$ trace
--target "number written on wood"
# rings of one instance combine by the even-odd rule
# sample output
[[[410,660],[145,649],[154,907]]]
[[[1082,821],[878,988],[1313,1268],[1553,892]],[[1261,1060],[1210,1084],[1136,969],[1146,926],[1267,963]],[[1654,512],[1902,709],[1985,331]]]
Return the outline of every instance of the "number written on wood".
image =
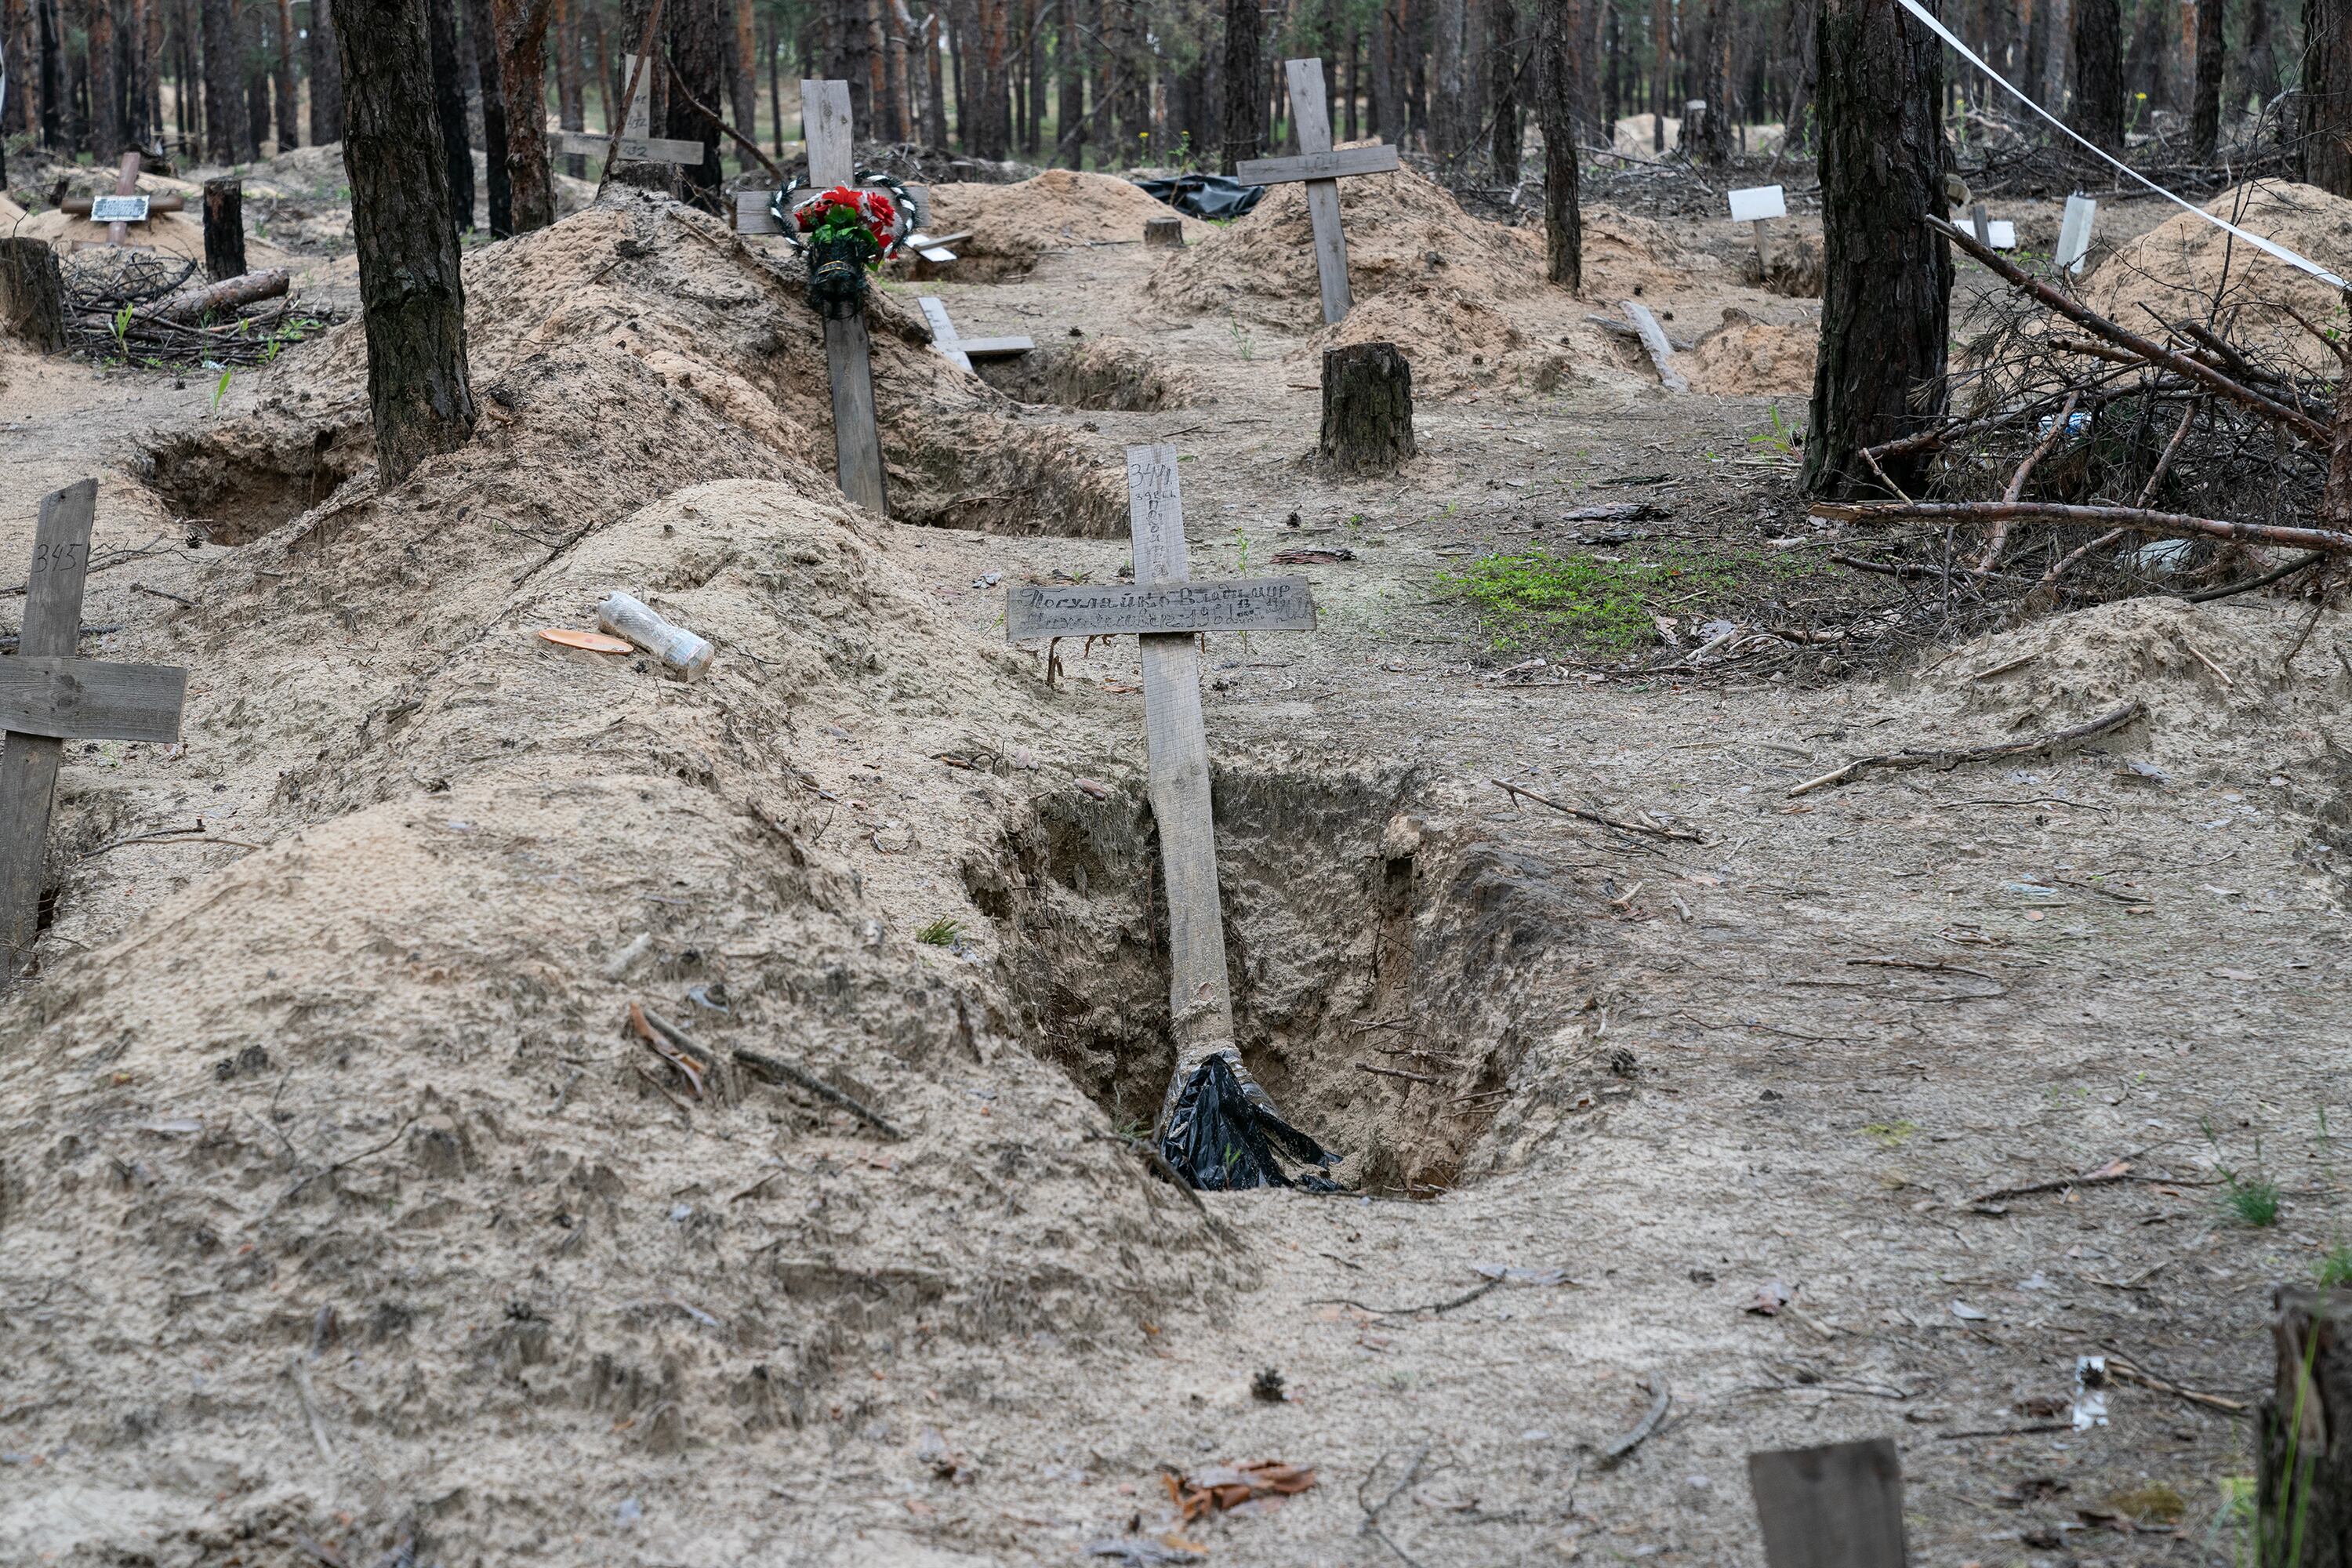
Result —
[[[66,571],[87,565],[89,544],[87,539],[69,539],[37,543],[31,574],[37,577],[54,571]]]

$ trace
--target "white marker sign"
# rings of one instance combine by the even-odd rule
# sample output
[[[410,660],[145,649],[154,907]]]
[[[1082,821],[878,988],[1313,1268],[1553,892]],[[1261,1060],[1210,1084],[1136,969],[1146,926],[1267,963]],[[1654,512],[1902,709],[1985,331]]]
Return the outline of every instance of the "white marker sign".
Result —
[[[2014,225],[2011,220],[1990,220],[1987,226],[1989,245],[1996,250],[2014,250],[2017,247]]]
[[[2088,250],[2096,208],[2095,199],[2074,194],[2066,201],[2054,261],[2062,271],[2072,273],[2079,270]]]
[[[1739,222],[1751,222],[1784,217],[1786,213],[1784,186],[1775,185],[1733,190],[1728,193],[1731,219]]]

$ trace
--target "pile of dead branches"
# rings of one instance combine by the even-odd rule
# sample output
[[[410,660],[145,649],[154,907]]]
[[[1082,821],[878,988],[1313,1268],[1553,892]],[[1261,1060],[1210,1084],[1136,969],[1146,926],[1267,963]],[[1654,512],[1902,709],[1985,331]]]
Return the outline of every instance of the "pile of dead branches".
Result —
[[[96,359],[159,367],[203,365],[213,368],[265,363],[287,345],[322,330],[333,321],[331,312],[298,306],[291,294],[289,275],[282,268],[256,272],[210,284],[197,282],[198,262],[129,248],[87,249],[67,259],[61,269],[62,302],[68,342],[73,350]]]
[[[1967,348],[1952,378],[1951,416],[1927,429],[1862,453],[1895,500],[1856,504],[1814,503],[1814,516],[1895,529],[1883,550],[1839,555],[1842,563],[1903,582],[1924,618],[1942,618],[1954,631],[2025,612],[2158,591],[2202,600],[2264,586],[2352,552],[2352,531],[2313,523],[2340,515],[2326,493],[2336,385],[2271,343],[2259,348],[2235,337],[2236,314],[2219,300],[2200,318],[2163,319],[2143,305],[2139,323],[2115,321],[2090,308],[2063,283],[2034,277],[1962,230],[1928,218],[1953,244],[2010,283],[2012,294]],[[1913,498],[1885,478],[1889,458],[1932,453],[1931,491]],[[2339,370],[2341,349],[2316,326],[2294,315]]]

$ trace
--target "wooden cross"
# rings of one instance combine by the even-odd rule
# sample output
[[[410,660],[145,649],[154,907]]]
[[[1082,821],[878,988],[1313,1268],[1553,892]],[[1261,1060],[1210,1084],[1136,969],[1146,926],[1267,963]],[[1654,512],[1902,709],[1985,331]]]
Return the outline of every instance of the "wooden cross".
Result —
[[[137,193],[137,181],[141,165],[141,153],[135,149],[122,153],[114,195],[92,200],[91,216],[94,221],[106,221],[109,226],[109,247],[121,247],[127,237],[127,224],[149,221],[149,198]]]
[[[1236,178],[1249,184],[1305,182],[1327,325],[1342,321],[1352,307],[1337,181],[1340,177],[1394,171],[1401,167],[1395,148],[1384,144],[1334,152],[1320,58],[1286,60],[1286,70],[1294,126],[1301,153],[1299,156],[1241,161],[1236,165]]]
[[[1035,345],[1031,338],[1019,336],[970,340],[961,338],[941,300],[932,296],[919,297],[919,305],[931,330],[934,348],[962,370],[972,370],[972,360],[1013,357],[1034,351]]]
[[[1171,1002],[1178,1060],[1171,1095],[1209,1054],[1234,1047],[1234,1021],[1222,924],[1196,633],[1213,630],[1313,630],[1315,613],[1308,583],[1300,577],[1192,583],[1182,522],[1175,447],[1131,446],[1127,452],[1134,584],[1018,584],[1008,588],[1006,621],[1010,639],[1139,633],[1150,801],[1160,840],[1171,952]]]
[[[617,158],[637,162],[665,163],[698,167],[704,163],[708,150],[702,142],[653,137],[650,132],[650,93],[641,89],[641,57],[625,54],[623,63],[625,97],[622,132],[616,148],[609,132],[594,133],[578,131],[560,131],[553,133],[557,152],[603,159],[610,149]]]
[[[18,974],[33,953],[46,867],[47,826],[65,738],[108,739],[170,743],[179,739],[186,676],[178,668],[109,663],[75,658],[98,481],[89,479],[42,498],[16,655],[0,663],[0,944],[5,944],[5,977]]]

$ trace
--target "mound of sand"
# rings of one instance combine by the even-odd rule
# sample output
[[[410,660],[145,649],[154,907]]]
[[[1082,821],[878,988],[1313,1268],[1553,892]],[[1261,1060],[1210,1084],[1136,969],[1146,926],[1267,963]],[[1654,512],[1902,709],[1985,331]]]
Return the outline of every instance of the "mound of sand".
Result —
[[[1698,341],[1694,350],[1676,361],[1695,390],[1719,395],[1810,395],[1813,389],[1819,339],[1818,328],[1811,324],[1790,326],[1763,322],[1737,308],[1726,309],[1722,325]]]
[[[184,259],[201,259],[205,252],[201,216],[183,212],[156,214],[147,223],[126,226],[125,246]],[[18,237],[43,239],[60,251],[109,244],[110,226],[51,208],[26,217],[14,228]],[[248,263],[256,269],[282,263],[284,254],[249,237],[247,246]]]
[[[2342,304],[2330,286],[2186,213],[2181,213],[2119,249],[2095,270],[2083,289],[2085,301],[2109,318],[2141,331],[2149,325],[2143,305],[2168,322],[2237,314],[2231,337],[2254,358],[2283,357],[2309,372],[2334,374],[2338,364],[2332,351],[2311,337],[2281,305],[2324,329],[2337,321]],[[2344,276],[2352,276],[2352,203],[2305,184],[2263,181],[2226,191],[2204,205],[2206,210]]]
[[[1139,244],[1146,221],[1179,214],[1125,180],[1103,174],[1051,169],[1016,184],[947,183],[929,187],[929,231],[937,235],[970,231],[970,238],[955,242],[958,262],[933,269],[919,263],[919,269],[958,280],[991,281],[1028,272],[1045,251],[1102,243]],[[1183,218],[1187,242],[1197,243],[1213,232],[1213,226]]]
[[[1343,321],[1313,334],[1292,358],[1317,362],[1324,349],[1371,342],[1394,342],[1411,363],[1416,397],[1461,398],[1491,387],[1509,392],[1553,392],[1570,374],[1571,359],[1564,348],[1531,343],[1489,294],[1433,280],[1415,279],[1359,301]]]

